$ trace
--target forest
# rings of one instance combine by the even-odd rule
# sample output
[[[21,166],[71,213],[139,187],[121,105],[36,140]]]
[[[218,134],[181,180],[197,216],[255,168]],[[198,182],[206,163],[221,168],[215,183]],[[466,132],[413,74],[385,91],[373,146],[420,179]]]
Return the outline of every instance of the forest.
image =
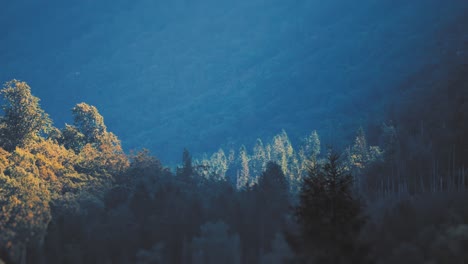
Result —
[[[467,264],[468,256],[468,0],[362,0],[358,1],[322,0],[72,0],[0,1],[0,264],[410,264]]]
[[[257,139],[252,149],[243,145],[238,148],[220,149],[216,153],[193,157],[187,149],[182,151],[180,164],[174,168],[166,166],[146,149],[125,153],[118,137],[108,130],[97,108],[86,103],[79,103],[72,108],[73,123],[57,129],[26,82],[15,80],[5,83],[1,91],[3,112],[0,126],[0,263],[233,263],[465,263],[468,259],[468,219],[466,167],[468,163],[468,144],[466,137],[468,130],[468,66],[456,63],[445,76],[430,83],[414,79],[412,87],[424,87],[424,93],[415,92],[376,129],[356,127],[354,139],[344,147],[324,146],[317,131],[312,131],[297,144],[292,144],[285,129],[270,139]],[[441,69],[426,69],[425,76]]]

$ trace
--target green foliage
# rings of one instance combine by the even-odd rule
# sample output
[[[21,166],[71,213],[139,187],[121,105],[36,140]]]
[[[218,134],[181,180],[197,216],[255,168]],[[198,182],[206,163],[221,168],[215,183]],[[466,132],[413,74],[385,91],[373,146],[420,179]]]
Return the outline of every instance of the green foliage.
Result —
[[[79,153],[86,143],[86,139],[84,134],[79,131],[75,126],[73,126],[66,124],[60,135],[58,137],[58,142],[64,146],[68,149],[71,149],[75,151],[75,153]]]
[[[14,150],[16,146],[21,146],[31,140],[38,140],[41,134],[49,131],[52,123],[47,114],[41,108],[39,104],[39,99],[31,94],[31,89],[26,83],[17,80],[13,80],[6,83],[0,93],[4,100],[2,107],[4,114],[1,118],[0,123],[0,145],[5,149],[9,151]]]
[[[84,135],[85,143],[100,143],[102,136],[106,133],[107,129],[104,123],[104,119],[98,111],[96,107],[89,105],[85,103],[78,103],[72,110],[73,115],[74,119],[74,124],[80,132]]]
[[[267,143],[257,140],[251,153],[243,145],[237,154],[232,149],[226,154],[222,149],[194,163],[187,149],[182,154],[182,164],[174,174],[146,150],[127,156],[122,149],[119,139],[105,127],[104,120],[95,107],[82,103],[73,108],[74,123],[60,130],[51,126],[51,121],[39,106],[39,99],[32,96],[28,85],[15,80],[7,83],[1,93],[5,97],[4,114],[0,122],[0,185],[0,258],[9,263],[279,263],[290,261],[304,263],[370,263],[370,254],[381,263],[459,263],[468,261],[466,250],[468,213],[462,205],[466,197],[464,168],[454,177],[454,164],[445,177],[436,176],[437,168],[433,168],[431,193],[455,186],[460,195],[417,196],[419,199],[401,202],[405,185],[415,179],[409,172],[419,173],[424,170],[413,170],[406,159],[419,164],[431,153],[420,141],[406,143],[418,145],[421,152],[406,153],[402,135],[393,125],[384,125],[382,129],[381,146],[369,146],[363,128],[359,129],[352,146],[347,149],[344,164],[334,152],[324,159],[320,156],[320,138],[315,130],[295,150],[284,130]],[[357,192],[372,201],[371,222],[364,222],[362,200],[357,198]],[[291,222],[290,205],[295,204],[296,223]],[[395,205],[379,200],[383,197],[396,199]],[[421,175],[422,191],[427,183]]]

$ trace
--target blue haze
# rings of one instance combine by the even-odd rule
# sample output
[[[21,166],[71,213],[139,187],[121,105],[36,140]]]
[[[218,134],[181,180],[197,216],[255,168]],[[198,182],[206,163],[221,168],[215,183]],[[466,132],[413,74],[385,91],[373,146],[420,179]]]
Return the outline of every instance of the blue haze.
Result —
[[[424,66],[436,63],[444,54],[457,52],[452,40],[445,39],[443,32],[467,12],[468,0],[364,0],[360,1],[278,0],[184,0],[162,1],[150,0],[132,1],[52,0],[48,1],[18,0],[0,2],[0,82],[15,78],[28,82],[58,127],[72,122],[70,109],[77,103],[84,101],[98,107],[110,130],[117,134],[127,150],[145,147],[170,164],[178,160],[183,146],[195,153],[211,152],[226,144],[253,144],[256,137],[267,138],[285,129],[294,142],[315,128],[319,130],[325,144],[337,144],[351,136],[358,127],[385,121],[384,109],[396,97],[395,88]]]

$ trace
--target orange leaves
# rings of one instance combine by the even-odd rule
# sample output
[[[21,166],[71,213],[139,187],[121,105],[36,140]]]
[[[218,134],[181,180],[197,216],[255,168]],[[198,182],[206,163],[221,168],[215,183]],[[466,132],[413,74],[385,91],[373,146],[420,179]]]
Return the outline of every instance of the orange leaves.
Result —
[[[49,205],[50,197],[50,193],[46,186],[44,181],[36,177],[22,168],[14,167],[7,169],[11,171],[12,177],[0,174],[0,203],[1,207],[0,216],[0,232],[2,235],[0,238],[0,245],[9,248],[17,246],[32,240],[38,239],[36,236],[44,233],[51,218]]]
[[[39,174],[41,178],[50,180],[55,181],[59,177],[63,176],[66,173],[73,171],[73,164],[76,160],[76,156],[73,151],[65,149],[64,147],[57,144],[50,140],[46,140],[28,146],[30,152],[34,154],[36,158],[36,162],[35,163],[39,170]]]
[[[65,127],[62,131],[52,127],[50,118],[40,107],[38,98],[32,95],[29,86],[25,83],[14,80],[7,83],[1,91],[4,113],[0,118],[0,251],[7,249],[8,252],[14,252],[28,244],[43,240],[51,215],[50,205],[51,201],[55,206],[74,207],[78,208],[78,196],[82,198],[88,196],[94,199],[96,194],[111,186],[113,177],[122,173],[129,167],[129,161],[122,149],[120,141],[113,133],[107,132],[104,120],[95,107],[84,103],[78,104],[73,110],[75,125]]]
[[[9,165],[9,159],[10,153],[6,151],[2,148],[0,148],[0,173],[2,173]]]
[[[51,121],[49,117],[39,105],[39,99],[31,94],[30,87],[24,82],[14,80],[6,83],[0,93],[2,95],[4,104],[2,105],[5,115],[2,117],[0,129],[0,145],[7,150],[12,151],[18,146],[24,146],[27,142],[39,140],[41,132],[47,132],[51,126]]]
[[[90,144],[85,145],[79,154],[78,164],[85,171],[89,173],[97,172],[98,173],[106,173],[115,174],[123,172],[129,166],[129,162],[127,156],[120,150],[120,145],[116,146],[113,144],[109,144],[105,142],[99,146],[99,150],[95,148]]]

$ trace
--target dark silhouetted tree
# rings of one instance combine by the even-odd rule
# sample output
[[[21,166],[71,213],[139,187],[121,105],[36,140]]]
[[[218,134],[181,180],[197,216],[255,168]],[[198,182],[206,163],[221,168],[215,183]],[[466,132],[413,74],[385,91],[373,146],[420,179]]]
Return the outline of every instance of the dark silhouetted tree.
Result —
[[[260,224],[259,229],[259,239],[262,252],[266,252],[271,250],[271,241],[273,241],[275,234],[280,231],[284,224],[286,214],[289,210],[290,205],[289,200],[288,184],[280,165],[274,162],[267,162],[266,169],[259,178],[258,184],[254,189],[256,193],[257,212]]]
[[[326,162],[322,165],[318,164],[310,168],[309,174],[304,180],[300,196],[300,202],[295,210],[295,214],[300,227],[299,244],[298,250],[299,254],[299,259],[306,262],[313,261],[317,263],[366,263],[365,254],[363,248],[359,242],[359,236],[361,229],[364,224],[364,219],[362,211],[362,205],[359,199],[354,196],[352,192],[352,176],[344,170],[339,161],[339,155],[335,153],[330,153]]]
[[[182,179],[188,179],[193,175],[194,171],[192,161],[192,157],[190,153],[187,149],[184,148],[182,155],[182,167],[180,168],[178,168],[177,173]]]

